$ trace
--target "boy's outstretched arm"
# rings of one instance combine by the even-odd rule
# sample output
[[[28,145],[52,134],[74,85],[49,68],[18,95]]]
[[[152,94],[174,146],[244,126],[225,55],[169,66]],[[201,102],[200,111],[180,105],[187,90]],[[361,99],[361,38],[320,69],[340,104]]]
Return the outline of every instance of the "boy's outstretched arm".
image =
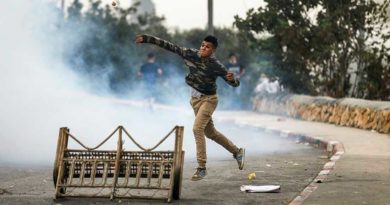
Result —
[[[136,43],[150,43],[158,46],[167,50],[175,53],[185,58],[196,53],[197,52],[192,49],[189,49],[178,46],[168,41],[161,39],[157,37],[152,36],[143,34],[138,34],[140,35],[136,35],[135,42]]]

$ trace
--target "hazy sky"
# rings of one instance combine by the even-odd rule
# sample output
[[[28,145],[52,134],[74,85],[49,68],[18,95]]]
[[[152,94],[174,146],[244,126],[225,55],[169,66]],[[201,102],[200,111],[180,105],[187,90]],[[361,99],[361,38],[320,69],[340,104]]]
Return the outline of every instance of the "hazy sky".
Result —
[[[187,29],[196,28],[204,28],[207,24],[207,20],[208,16],[207,11],[207,0],[153,0],[156,7],[156,11],[158,15],[162,15],[166,17],[166,25],[171,28]],[[240,16],[244,17],[248,9],[253,8],[257,8],[264,3],[262,0],[214,0],[214,25],[218,27],[223,26],[230,27],[234,20],[234,16],[238,14]]]
[[[165,16],[166,20],[165,25],[171,29],[177,28],[183,30],[194,28],[206,28],[208,16],[207,9],[207,0],[152,0],[155,4],[157,16]],[[259,6],[264,4],[262,0],[214,0],[214,25],[217,27],[231,27],[234,20],[234,16],[237,15],[244,17],[248,9],[253,8],[258,8]],[[127,7],[131,4],[131,0],[120,0],[120,7]],[[103,2],[108,3],[112,2],[112,0],[103,0]]]

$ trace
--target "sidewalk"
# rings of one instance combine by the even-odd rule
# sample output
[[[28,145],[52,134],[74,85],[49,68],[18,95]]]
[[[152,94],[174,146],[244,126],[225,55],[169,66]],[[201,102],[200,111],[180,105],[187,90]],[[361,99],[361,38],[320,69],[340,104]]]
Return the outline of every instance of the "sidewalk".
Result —
[[[215,113],[214,119],[224,121],[233,121],[238,124],[243,124],[263,128],[266,130],[275,130],[281,133],[291,133],[298,134],[330,143],[339,142],[344,146],[344,153],[340,152],[342,155],[340,159],[333,160],[336,164],[329,169],[334,169],[327,173],[327,178],[321,183],[312,182],[303,192],[311,192],[302,198],[302,193],[290,204],[321,205],[337,205],[341,204],[350,205],[360,204],[379,205],[390,205],[390,135],[354,128],[337,126],[330,124],[297,120],[278,116],[260,114],[253,112],[228,112],[224,111]]]

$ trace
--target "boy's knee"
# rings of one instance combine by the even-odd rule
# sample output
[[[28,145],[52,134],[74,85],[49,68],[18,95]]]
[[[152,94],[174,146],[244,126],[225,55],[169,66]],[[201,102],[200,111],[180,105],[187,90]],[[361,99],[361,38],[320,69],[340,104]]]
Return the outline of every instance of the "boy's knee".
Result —
[[[207,138],[214,139],[217,137],[217,133],[216,130],[205,130],[205,134]]]

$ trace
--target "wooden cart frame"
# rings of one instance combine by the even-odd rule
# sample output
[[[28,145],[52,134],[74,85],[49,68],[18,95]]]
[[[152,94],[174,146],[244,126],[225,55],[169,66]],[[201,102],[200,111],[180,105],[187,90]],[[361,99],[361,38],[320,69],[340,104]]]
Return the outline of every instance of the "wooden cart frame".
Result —
[[[86,146],[70,133],[67,127],[60,128],[54,165],[53,176],[55,188],[55,198],[64,197],[106,197],[111,199],[120,198],[159,199],[165,199],[168,203],[175,199],[180,199],[184,159],[184,151],[182,151],[184,126],[175,126],[155,147],[149,149],[145,149],[135,141],[123,126],[118,126],[107,138],[94,148],[90,148]],[[169,137],[175,131],[175,145],[173,151],[154,151],[157,147]],[[115,134],[118,134],[117,150],[96,150]],[[137,146],[143,151],[124,151],[123,146],[123,137],[124,133]],[[78,143],[85,149],[69,149],[68,144],[69,137]]]

